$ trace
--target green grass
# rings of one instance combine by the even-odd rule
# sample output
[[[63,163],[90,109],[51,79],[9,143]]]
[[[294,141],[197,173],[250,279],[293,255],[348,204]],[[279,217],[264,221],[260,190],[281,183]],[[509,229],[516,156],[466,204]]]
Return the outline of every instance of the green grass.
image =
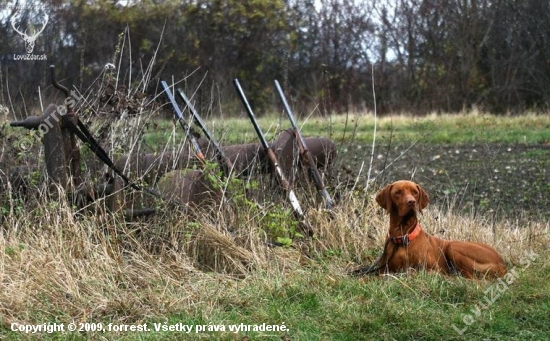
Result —
[[[377,119],[377,140],[382,141],[391,139],[395,142],[406,142],[417,141],[423,143],[471,143],[490,142],[513,143],[550,143],[550,114],[530,114],[519,116],[497,116],[486,114],[474,113],[472,114],[440,115],[433,114],[421,117],[416,117],[401,115],[385,116]],[[319,117],[297,118],[304,136],[321,136],[330,137],[338,142],[353,140],[360,142],[371,143],[374,135],[374,117],[369,114],[350,114],[323,118]],[[257,137],[248,118],[241,118],[217,119],[209,120],[210,128],[218,139],[227,143],[242,143],[257,142]],[[286,116],[268,115],[257,119],[268,140],[278,131],[291,127]],[[145,138],[149,144],[162,144],[166,142],[171,133],[172,121],[165,121],[158,126],[158,130],[146,133]],[[184,136],[179,126],[176,131],[178,136]]]
[[[148,316],[139,321],[116,322],[137,325],[146,323],[150,332],[90,333],[40,334],[41,339],[86,339],[90,336],[108,335],[123,340],[187,339],[230,340],[241,339],[245,334],[252,339],[279,340],[286,333],[278,332],[256,332],[252,331],[236,333],[229,331],[229,325],[284,325],[291,340],[457,340],[484,339],[513,340],[545,340],[550,327],[550,265],[547,260],[540,260],[523,272],[513,283],[506,287],[498,282],[476,281],[424,273],[406,276],[359,279],[331,273],[319,266],[285,274],[279,278],[272,278],[270,274],[262,273],[252,275],[242,283],[234,283],[211,301],[194,307],[189,307],[187,312],[174,313],[162,318]],[[155,324],[168,326],[177,324],[192,325],[192,332],[188,334],[175,331],[155,331]],[[6,339],[21,339],[21,333],[6,332]],[[94,323],[103,321],[105,329],[111,321],[102,318],[94,319]],[[227,331],[207,331],[215,326],[223,326]],[[196,325],[204,326],[204,331],[196,332]],[[491,287],[496,295],[487,293]],[[205,288],[205,295],[212,289]]]
[[[485,114],[458,114],[456,115],[430,115],[422,117],[398,116],[386,116],[377,119],[377,139],[384,140],[392,139],[397,142],[406,142],[415,141],[429,143],[461,143],[484,142],[523,143],[540,143],[550,141],[550,115],[496,116]],[[334,139],[342,141],[352,138],[365,142],[372,142],[374,131],[374,117],[370,115],[338,116],[329,120],[322,120],[314,118],[307,121],[303,128],[304,134],[328,130],[327,123],[332,124],[331,133]]]
[[[537,144],[550,142],[550,114],[529,114],[518,116],[499,116],[477,113],[470,114],[438,115],[434,114],[420,117],[401,115],[391,115],[378,118],[376,124],[376,137],[378,141],[409,142],[414,141],[421,143],[477,143],[488,142]],[[370,114],[351,114],[347,115],[335,115],[328,117],[297,117],[303,136],[320,136],[329,137],[338,142],[346,142],[352,140],[359,142],[372,143],[375,124],[374,116]],[[208,127],[220,142],[233,144],[244,143],[256,143],[258,138],[248,117],[244,116],[239,118],[207,119]],[[172,120],[158,120],[146,128],[143,135],[143,142],[150,147],[164,146],[169,141],[181,141],[185,135],[179,124],[175,126]],[[272,114],[256,118],[268,141],[280,131],[291,127],[286,116]],[[19,128],[14,128],[16,133],[23,131]]]
[[[470,314],[475,304],[484,299],[484,290],[494,285],[490,282],[478,283],[456,278],[452,279],[436,275],[422,273],[415,276],[396,278],[359,280],[339,277],[333,282],[326,278],[331,275],[319,270],[310,272],[301,276],[292,276],[275,288],[252,288],[239,292],[240,300],[253,304],[230,304],[213,320],[251,321],[248,323],[260,323],[267,320],[277,324],[284,320],[291,331],[292,339],[303,340],[412,340],[416,339],[439,340],[463,339],[453,327],[453,323],[460,330],[469,327],[462,333],[467,337],[484,337],[501,339],[525,332],[542,339],[547,331],[549,317],[543,317],[544,322],[540,321],[543,310],[550,304],[549,285],[544,284],[536,290],[528,284],[535,280],[541,284],[549,276],[547,266],[544,276],[530,273],[516,282],[468,327],[462,321],[463,314]],[[537,297],[537,309],[532,308],[533,298],[524,303],[516,301],[533,295]],[[256,337],[260,335],[249,334]]]

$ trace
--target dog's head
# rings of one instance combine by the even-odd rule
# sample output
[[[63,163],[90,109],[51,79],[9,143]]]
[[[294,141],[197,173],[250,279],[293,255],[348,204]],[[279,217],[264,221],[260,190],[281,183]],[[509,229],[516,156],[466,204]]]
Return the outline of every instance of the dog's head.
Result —
[[[411,181],[401,180],[388,185],[379,192],[376,197],[376,202],[389,213],[395,210],[400,217],[403,217],[409,214],[411,210],[420,212],[429,204],[429,198],[426,192],[417,184]]]

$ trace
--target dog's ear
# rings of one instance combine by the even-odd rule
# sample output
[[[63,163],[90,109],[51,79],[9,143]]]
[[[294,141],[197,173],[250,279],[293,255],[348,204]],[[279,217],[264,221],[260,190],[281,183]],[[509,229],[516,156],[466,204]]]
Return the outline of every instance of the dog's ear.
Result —
[[[420,212],[428,205],[429,201],[429,197],[425,190],[419,185],[417,185],[417,188],[419,192],[419,208]]]
[[[392,206],[393,204],[391,196],[391,189],[393,185],[391,184],[385,187],[381,190],[379,191],[375,198],[377,203],[389,213],[391,212]]]

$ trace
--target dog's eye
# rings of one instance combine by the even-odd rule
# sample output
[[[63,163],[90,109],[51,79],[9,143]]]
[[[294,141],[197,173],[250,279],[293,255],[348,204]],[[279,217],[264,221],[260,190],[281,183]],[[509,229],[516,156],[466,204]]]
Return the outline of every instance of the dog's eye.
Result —
[[[402,194],[402,190],[397,190],[395,193],[395,195],[401,195]]]

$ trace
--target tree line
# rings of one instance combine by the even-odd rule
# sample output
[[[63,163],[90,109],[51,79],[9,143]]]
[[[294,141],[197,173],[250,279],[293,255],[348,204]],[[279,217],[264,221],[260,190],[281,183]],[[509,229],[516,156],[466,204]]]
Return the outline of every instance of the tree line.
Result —
[[[239,78],[255,108],[261,111],[272,110],[277,103],[272,80],[279,79],[295,109],[323,114],[373,109],[375,97],[378,112],[410,112],[418,114],[433,112],[454,112],[476,108],[496,113],[516,112],[547,109],[550,96],[550,2],[537,0],[261,0],[158,0],[136,1],[101,0],[89,1],[46,0],[42,1],[4,1],[0,13],[0,105],[33,106],[38,99],[38,87],[49,90],[49,64],[55,64],[62,82],[84,89],[95,80],[108,62],[116,66],[120,84],[151,94],[157,91],[158,78],[183,80],[190,90],[198,89],[196,97],[202,107],[226,112],[237,108],[238,103],[231,82],[232,78]],[[18,60],[15,54],[26,54],[26,43],[14,27],[30,35],[41,28],[45,14],[49,21],[34,42],[33,54],[46,55],[48,60]],[[147,87],[140,83],[147,70],[151,74]]]

